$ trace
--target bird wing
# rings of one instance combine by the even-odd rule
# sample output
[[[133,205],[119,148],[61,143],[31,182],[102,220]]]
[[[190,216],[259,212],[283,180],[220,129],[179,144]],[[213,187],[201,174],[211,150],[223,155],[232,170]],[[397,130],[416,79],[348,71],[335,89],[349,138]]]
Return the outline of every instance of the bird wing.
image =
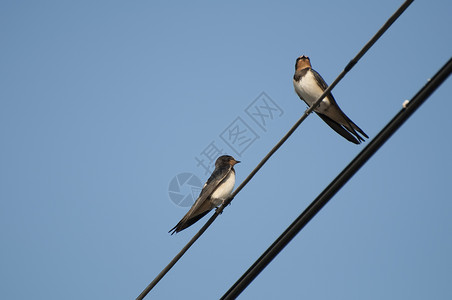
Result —
[[[313,69],[311,69],[311,70],[313,74],[315,79],[322,89],[324,92],[328,87],[328,85],[319,73]],[[331,103],[337,105],[337,104],[331,92],[327,96]]]
[[[356,132],[357,131],[363,135],[367,138],[368,137],[361,128],[360,128],[345,115],[342,111],[331,93],[329,93],[328,97],[331,102],[336,106],[338,110],[336,113],[341,115],[344,119],[346,123],[345,124],[347,128],[346,129],[351,132],[359,138],[357,139],[364,141]],[[350,141],[355,142],[356,140],[353,136],[351,141],[350,139],[350,135],[344,132],[344,128],[338,123],[335,125],[330,122],[336,122],[329,118],[329,123],[325,118],[321,117],[327,124],[337,132]],[[319,73],[312,69],[314,77],[319,84],[322,88],[324,90],[328,88],[328,86],[324,80]]]
[[[323,114],[319,113],[316,114],[334,130],[349,141],[358,144],[360,143],[355,137],[340,124],[335,121],[327,116]]]
[[[224,180],[231,170],[233,166],[229,165],[228,168],[223,167],[221,168],[216,168],[205,184],[198,198],[194,204],[191,208],[187,213],[190,217],[194,217],[196,215],[190,215],[196,210],[197,214],[202,213],[207,210],[211,210],[210,205],[206,205],[211,195],[217,188],[220,183]],[[199,208],[203,207],[203,209]]]

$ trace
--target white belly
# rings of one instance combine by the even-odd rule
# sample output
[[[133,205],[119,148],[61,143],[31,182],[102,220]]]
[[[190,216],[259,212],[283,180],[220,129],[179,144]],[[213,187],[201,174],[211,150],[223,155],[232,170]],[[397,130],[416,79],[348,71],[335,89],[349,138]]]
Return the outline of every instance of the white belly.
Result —
[[[303,98],[306,103],[310,106],[322,95],[323,91],[316,81],[312,72],[307,72],[305,76],[298,82],[294,81],[294,87],[297,94]],[[329,99],[326,96],[322,101],[320,105],[314,110],[317,112],[323,113],[327,111],[330,105]]]
[[[231,193],[234,187],[235,183],[235,174],[234,172],[230,172],[229,174],[222,184],[212,193],[211,198],[212,202],[215,206],[219,206]]]

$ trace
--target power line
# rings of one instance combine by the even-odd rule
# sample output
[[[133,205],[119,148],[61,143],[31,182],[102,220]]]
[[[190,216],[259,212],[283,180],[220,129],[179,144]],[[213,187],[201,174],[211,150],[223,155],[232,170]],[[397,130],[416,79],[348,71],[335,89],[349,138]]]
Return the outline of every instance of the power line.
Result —
[[[320,194],[303,212],[277,239],[220,299],[235,299],[260,273],[304,227],[328,202],[348,181],[393,134],[396,130],[400,128],[403,124],[436,89],[440,85],[448,78],[452,71],[452,57],[435,75],[432,79],[428,81],[425,85],[408,103],[380,132],[355,158]]]
[[[340,81],[354,66],[361,58],[388,29],[394,22],[408,7],[414,0],[407,0],[402,5],[385,23],[378,31],[346,66],[344,69],[327,89],[323,93],[315,103],[311,107],[306,110],[302,116],[287,133],[270,151],[247,177],[214,213],[206,223],[173,259],[156,277],[142,292],[136,299],[139,300],[143,299],[152,289],[165,275],[185,253],[191,246],[207,229],[224,209],[255,175],[275,152],[281,147],[284,143],[307,117],[318,106],[325,96],[329,94],[331,91]]]

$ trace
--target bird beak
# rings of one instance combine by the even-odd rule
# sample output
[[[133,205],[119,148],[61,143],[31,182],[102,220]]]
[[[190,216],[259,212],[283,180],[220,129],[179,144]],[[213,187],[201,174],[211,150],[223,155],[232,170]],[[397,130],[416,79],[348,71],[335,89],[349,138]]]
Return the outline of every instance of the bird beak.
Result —
[[[234,159],[231,159],[229,163],[233,166],[238,163],[239,163],[241,162]]]

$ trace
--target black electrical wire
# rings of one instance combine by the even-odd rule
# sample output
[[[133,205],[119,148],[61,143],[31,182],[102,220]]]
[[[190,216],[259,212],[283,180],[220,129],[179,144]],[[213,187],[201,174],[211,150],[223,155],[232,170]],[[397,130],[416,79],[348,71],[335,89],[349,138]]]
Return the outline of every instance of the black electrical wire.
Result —
[[[360,59],[374,44],[407,8],[415,0],[407,0],[402,5],[385,23],[379,30],[366,44],[352,60],[348,63],[344,69],[313,105],[305,111],[301,118],[297,121],[284,137],[277,143],[248,176],[224,202],[215,212],[212,216],[206,223],[173,259],[154,279],[142,292],[136,299],[139,300],[143,299],[152,289],[178,261],[198,238],[199,238],[225,208],[262,167],[268,160],[284,143],[307,117],[320,103],[323,99],[355,65]]]
[[[260,273],[305,226],[328,202],[347,182],[370,158],[404,123],[448,77],[452,71],[452,57],[425,85],[380,132],[331,183],[319,195],[302,213],[277,239],[221,298],[225,300],[230,299],[235,299]]]

